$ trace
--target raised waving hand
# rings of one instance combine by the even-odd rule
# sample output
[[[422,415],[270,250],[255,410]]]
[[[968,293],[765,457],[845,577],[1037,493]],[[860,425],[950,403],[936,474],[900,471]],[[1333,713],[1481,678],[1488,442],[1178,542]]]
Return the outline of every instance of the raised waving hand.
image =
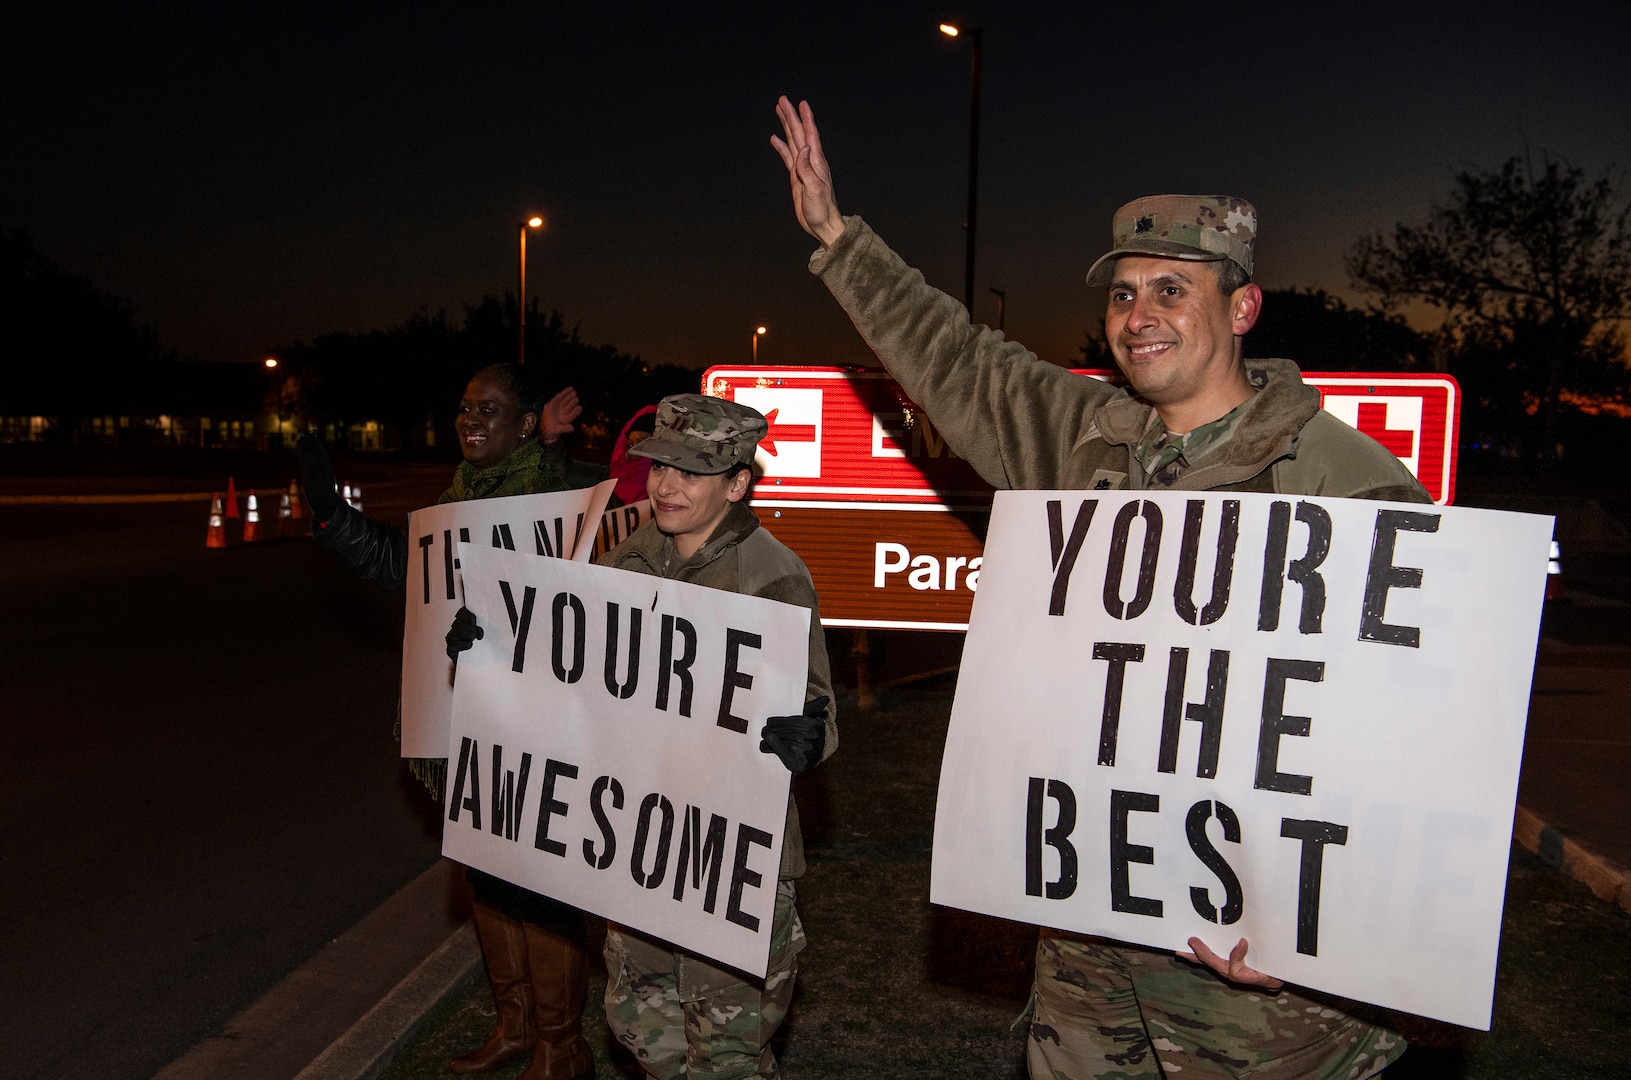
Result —
[[[786,139],[772,135],[770,140],[789,172],[794,209],[800,225],[826,248],[831,246],[844,229],[844,222],[836,204],[829,166],[823,153],[812,110],[807,102],[800,102],[797,109],[785,95],[778,99],[776,110]]]

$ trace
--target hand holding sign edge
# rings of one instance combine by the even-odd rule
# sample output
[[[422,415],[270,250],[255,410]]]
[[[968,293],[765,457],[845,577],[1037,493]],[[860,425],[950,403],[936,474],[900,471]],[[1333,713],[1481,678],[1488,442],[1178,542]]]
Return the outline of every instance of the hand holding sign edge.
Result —
[[[829,696],[823,695],[807,702],[802,714],[768,718],[762,731],[759,750],[764,753],[774,753],[795,776],[821,760],[825,746],[825,714],[830,701]]]
[[[473,611],[462,605],[457,612],[445,638],[447,655],[452,660],[456,662],[460,653],[473,647],[474,641],[484,637],[484,632]]]
[[[1227,960],[1217,955],[1199,937],[1189,937],[1188,942],[1191,952],[1178,951],[1174,954],[1181,959],[1203,965],[1233,984],[1259,986],[1269,990],[1277,990],[1285,986],[1283,981],[1258,971],[1243,963],[1249,948],[1247,939],[1242,937],[1231,951]]]

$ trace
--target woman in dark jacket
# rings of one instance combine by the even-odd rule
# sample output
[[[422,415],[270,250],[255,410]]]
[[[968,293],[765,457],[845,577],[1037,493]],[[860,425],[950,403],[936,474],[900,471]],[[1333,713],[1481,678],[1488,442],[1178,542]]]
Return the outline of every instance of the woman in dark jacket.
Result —
[[[449,1063],[453,1072],[487,1072],[532,1054],[522,1080],[583,1080],[593,1075],[593,1056],[580,1028],[587,991],[587,960],[582,912],[473,868],[465,868],[474,893],[473,915],[493,991],[497,1016],[496,1029],[484,1046]],[[571,387],[545,402],[528,369],[512,363],[484,367],[470,380],[454,421],[464,459],[438,503],[563,490],[602,478],[584,476],[584,466],[568,460],[563,437],[582,410]],[[332,469],[318,437],[311,431],[297,443],[315,536],[365,577],[400,589],[406,584],[407,538],[401,531],[367,519],[338,497]],[[446,760],[409,762],[438,798],[445,783]]]

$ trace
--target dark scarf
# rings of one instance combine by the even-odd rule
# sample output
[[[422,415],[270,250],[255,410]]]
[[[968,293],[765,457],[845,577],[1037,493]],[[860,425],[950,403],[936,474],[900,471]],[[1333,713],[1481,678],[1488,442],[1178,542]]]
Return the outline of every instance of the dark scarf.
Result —
[[[438,499],[438,503],[443,503],[562,490],[568,486],[564,477],[556,469],[545,463],[542,447],[536,440],[528,438],[499,464],[480,469],[467,462],[461,462],[455,472],[452,484]]]

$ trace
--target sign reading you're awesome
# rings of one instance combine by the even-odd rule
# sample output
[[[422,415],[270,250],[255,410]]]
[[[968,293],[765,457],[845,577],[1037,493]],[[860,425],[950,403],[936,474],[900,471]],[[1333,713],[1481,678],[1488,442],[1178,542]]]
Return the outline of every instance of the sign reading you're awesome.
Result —
[[[452,858],[761,977],[766,969],[791,776],[776,756],[758,751],[765,718],[800,712],[807,683],[809,612],[798,606],[625,571],[461,544],[466,600],[485,633],[457,663],[442,852]]]
[[[932,898],[937,903],[1170,950],[1196,935],[1223,954],[1242,936],[1250,940],[1250,964],[1291,982],[1474,1027],[1487,1029],[1516,788],[1543,591],[1550,518],[1472,509],[1260,494],[998,492],[947,740],[936,820]]]

